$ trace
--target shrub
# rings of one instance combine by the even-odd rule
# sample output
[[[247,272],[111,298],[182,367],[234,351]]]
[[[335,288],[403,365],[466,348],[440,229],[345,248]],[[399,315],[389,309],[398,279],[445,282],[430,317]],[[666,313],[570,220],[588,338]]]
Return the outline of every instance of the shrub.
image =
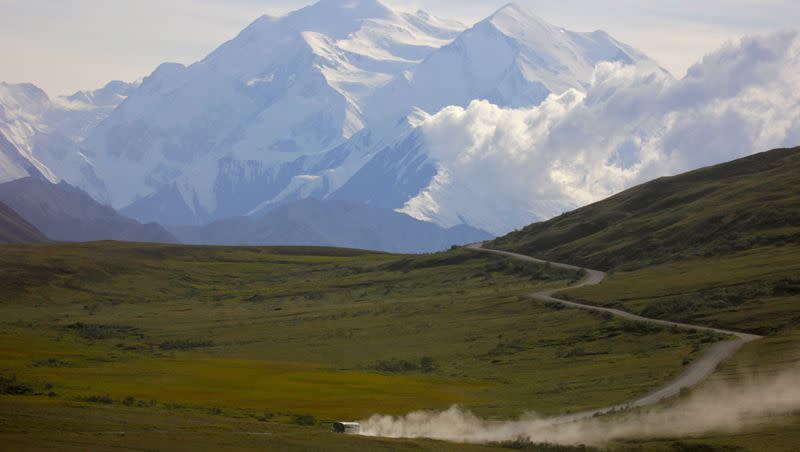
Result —
[[[33,367],[45,367],[56,368],[71,367],[71,363],[60,359],[54,358],[47,358],[49,359],[38,360],[33,362]]]
[[[16,376],[7,377],[0,375],[0,394],[11,395],[27,395],[31,394],[35,391],[32,386],[28,384],[19,382]]]
[[[373,368],[381,372],[396,373],[409,372],[418,370],[419,366],[413,362],[393,358],[391,359],[378,361]]]
[[[108,395],[95,395],[93,396],[88,396],[79,398],[79,400],[86,402],[100,404],[104,404],[108,405],[113,404],[113,399]]]
[[[315,417],[311,415],[296,415],[293,420],[295,424],[300,425],[307,426],[311,426],[316,425],[317,421]]]
[[[665,329],[663,328],[665,327],[645,322],[635,321],[622,321],[622,330],[627,333],[643,335],[651,334],[661,332]]]
[[[92,340],[101,340],[113,338],[122,338],[132,336],[136,336],[143,337],[137,328],[128,326],[116,325],[93,324],[89,324],[81,322],[77,322],[66,327],[82,338]]]
[[[191,350],[196,348],[211,347],[214,345],[213,341],[207,340],[176,339],[165,341],[159,344],[159,348],[163,350]]]
[[[576,347],[565,351],[560,351],[555,355],[559,358],[566,358],[581,357],[589,354],[581,347]]]

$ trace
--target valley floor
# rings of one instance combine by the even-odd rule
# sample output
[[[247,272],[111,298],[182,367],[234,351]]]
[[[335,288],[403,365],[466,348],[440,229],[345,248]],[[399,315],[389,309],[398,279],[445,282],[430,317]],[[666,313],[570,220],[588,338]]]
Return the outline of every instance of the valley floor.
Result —
[[[598,407],[644,394],[681,371],[682,362],[698,354],[706,338],[664,330],[640,331],[614,319],[545,306],[526,297],[533,289],[564,286],[577,277],[576,273],[463,251],[424,256],[405,256],[322,249],[180,247],[98,243],[79,245],[8,246],[0,257],[0,370],[6,385],[32,395],[2,396],[2,405],[35,403],[61,410],[78,405],[88,412],[100,409],[129,409],[141,415],[171,410],[264,420],[268,425],[327,425],[334,419],[362,419],[375,413],[402,414],[419,409],[442,409],[458,403],[485,417],[509,418],[532,410],[549,415]],[[4,425],[11,425],[11,409],[3,408]]]
[[[643,328],[633,323],[531,300],[526,295],[534,291],[566,286],[581,276],[574,272],[461,250],[426,256],[404,256],[329,249],[192,247],[99,243],[80,245],[5,246],[0,259],[0,440],[14,449],[96,449],[116,447],[153,450],[213,445],[215,449],[328,450],[479,450],[486,447],[413,440],[401,441],[340,436],[328,433],[331,420],[360,420],[376,413],[397,415],[420,409],[442,409],[457,403],[488,419],[509,419],[533,411],[549,416],[602,407],[634,399],[668,382],[719,337],[666,328]],[[741,369],[779,369],[798,361],[794,329],[779,322],[770,337],[748,346],[722,367],[716,378],[741,379]],[[787,441],[797,437],[797,419],[790,416],[758,429],[692,438],[688,442],[751,447],[771,435],[779,435],[778,450],[791,450]],[[568,292],[573,299],[612,304],[606,291],[622,278],[643,278],[618,272],[602,285]],[[672,450],[681,438],[641,439],[605,445],[612,448],[654,447]],[[655,280],[639,290],[643,297],[661,285]]]

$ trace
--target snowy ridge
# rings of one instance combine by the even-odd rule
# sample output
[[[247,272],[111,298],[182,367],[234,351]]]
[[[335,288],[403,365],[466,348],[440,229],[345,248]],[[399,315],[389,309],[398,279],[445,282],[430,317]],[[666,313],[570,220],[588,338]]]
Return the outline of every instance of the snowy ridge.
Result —
[[[464,32],[451,43],[434,52],[403,78],[399,78],[377,92],[368,102],[367,111],[372,116],[393,115],[412,106],[420,108],[432,114],[450,105],[466,106],[473,99],[484,99],[498,105],[512,107],[536,106],[551,93],[561,93],[571,88],[584,90],[589,84],[596,64],[602,61],[617,61],[629,64],[653,63],[642,53],[613,39],[606,32],[578,33],[551,25],[515,4],[509,4]]]
[[[0,183],[30,176],[42,177],[54,183],[63,180],[68,180],[101,201],[107,199],[105,184],[96,176],[91,160],[79,146],[86,135],[126,98],[129,93],[137,87],[136,83],[131,84],[115,81],[96,91],[83,91],[67,97],[49,98],[45,92],[31,84],[0,84],[0,141],[5,141],[0,150]]]
[[[456,36],[461,26],[421,13],[399,13],[374,0],[324,0],[283,17],[263,16],[201,61],[187,67],[172,64],[159,67],[110,117],[93,130],[84,144],[93,156],[94,167],[104,180],[115,181],[108,186],[111,202],[118,207],[132,206],[137,215],[145,215],[147,201],[168,199],[185,204],[172,208],[192,213],[182,221],[191,224],[227,215],[217,208],[236,197],[236,182],[220,170],[223,159],[227,168],[238,165],[243,169],[258,167],[262,198],[256,201],[247,193],[256,189],[254,181],[242,180],[236,214],[244,214],[262,204],[297,197],[290,192],[311,193],[306,185],[325,181],[325,187],[336,188],[344,183],[341,179],[358,170],[347,167],[363,165],[363,159],[353,154],[339,170],[314,164],[314,160],[325,160],[324,154],[347,142],[366,127],[363,102],[377,89],[398,77],[401,73]],[[328,171],[328,177],[304,177],[323,170]],[[302,172],[285,177],[290,167]],[[158,191],[172,191],[171,195],[158,196]],[[217,191],[224,186],[227,194]]]
[[[142,220],[153,221],[165,210],[188,212],[181,223],[196,224],[230,215],[263,212],[283,203],[310,196],[372,201],[398,209],[397,196],[414,196],[430,182],[432,161],[424,156],[404,158],[399,144],[411,131],[405,118],[409,111],[434,112],[449,105],[464,105],[474,98],[486,98],[500,105],[522,106],[539,104],[549,93],[590,84],[594,64],[606,57],[623,61],[646,60],[643,55],[601,33],[571,33],[549,25],[512,4],[462,33],[463,26],[421,13],[396,12],[376,0],[324,0],[283,17],[261,17],[202,61],[188,67],[164,65],[144,81],[140,90],[95,130],[87,142],[99,173],[118,182],[110,188],[112,202]],[[361,181],[375,179],[362,173],[364,168],[372,168],[394,182],[384,186],[381,201],[372,194],[352,193]],[[401,169],[387,160],[389,154],[414,165]],[[388,168],[367,165],[379,155]],[[149,213],[147,204],[161,205]],[[168,208],[166,201],[182,203]]]
[[[42,123],[42,117],[51,107],[50,100],[46,93],[34,85],[30,84],[9,84],[0,82],[0,139],[3,143],[2,148],[3,169],[0,173],[3,177],[0,182],[5,182],[26,176],[44,177],[53,182],[57,180],[56,175],[34,153],[34,138],[40,130],[46,128]]]

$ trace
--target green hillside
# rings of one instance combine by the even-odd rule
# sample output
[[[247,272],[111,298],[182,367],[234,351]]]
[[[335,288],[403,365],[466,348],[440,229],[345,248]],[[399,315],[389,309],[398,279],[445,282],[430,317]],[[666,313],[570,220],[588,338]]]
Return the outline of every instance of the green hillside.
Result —
[[[800,148],[769,151],[726,163],[646,183],[599,202],[502,237],[488,245],[548,259],[613,270],[606,282],[598,286],[568,291],[567,296],[577,300],[623,308],[644,316],[699,323],[765,334],[781,331],[800,323],[800,304],[796,301],[800,288]]]
[[[636,268],[677,260],[729,255],[736,252],[766,246],[800,243],[800,148],[768,151],[730,162],[671,177],[660,178],[625,191],[609,198],[542,223],[537,223],[491,242],[491,246],[556,261],[569,262],[603,270],[614,268]]]

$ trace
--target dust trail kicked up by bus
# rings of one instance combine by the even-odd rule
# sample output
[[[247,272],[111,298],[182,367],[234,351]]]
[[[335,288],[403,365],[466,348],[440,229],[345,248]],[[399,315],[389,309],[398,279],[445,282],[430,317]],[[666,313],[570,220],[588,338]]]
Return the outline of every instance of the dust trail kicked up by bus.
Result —
[[[570,422],[557,418],[545,418],[529,415],[514,421],[487,421],[457,406],[444,411],[418,411],[399,417],[375,415],[361,422],[360,435],[399,438],[427,438],[460,442],[480,443],[522,440],[570,445],[585,444],[600,444],[619,438],[683,436],[711,431],[732,432],[747,426],[766,422],[770,416],[792,413],[800,409],[800,367],[771,377],[751,378],[742,384],[732,385],[717,384],[705,387],[668,408],[655,408],[582,419]]]

